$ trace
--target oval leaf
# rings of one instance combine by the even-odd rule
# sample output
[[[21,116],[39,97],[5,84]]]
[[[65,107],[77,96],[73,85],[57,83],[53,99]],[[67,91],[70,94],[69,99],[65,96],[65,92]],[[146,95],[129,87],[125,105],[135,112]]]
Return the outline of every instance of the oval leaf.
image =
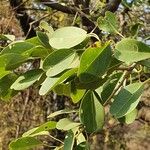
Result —
[[[47,34],[39,31],[37,31],[36,34],[38,38],[38,39],[42,44],[44,46],[48,48],[52,48],[51,47],[49,44],[49,39],[47,35],[45,35]]]
[[[97,21],[98,22],[98,26],[101,30],[111,33],[118,33],[118,31],[119,25],[116,17],[114,13],[108,11],[105,13],[105,17],[99,17]]]
[[[28,39],[24,41],[32,44],[35,46],[42,46],[42,44],[39,40],[37,36],[35,37],[33,37],[29,39]]]
[[[68,49],[77,45],[81,43],[87,36],[87,32],[84,30],[80,28],[74,27],[65,27],[58,29],[54,32],[52,36],[49,40],[49,42],[52,47],[56,49],[64,49],[64,48]]]
[[[9,149],[12,150],[26,150],[34,148],[38,146],[41,146],[42,144],[42,142],[38,140],[33,137],[22,137],[24,138],[20,138],[11,142],[9,145]]]
[[[64,119],[59,120],[56,126],[57,129],[66,131],[74,128],[80,125],[81,123],[74,122],[67,118],[62,118]]]
[[[41,76],[43,72],[43,71],[39,69],[35,69],[33,70],[27,71],[27,72],[18,77],[18,79],[12,84],[11,89],[18,90],[22,90],[27,88],[37,81]]]
[[[81,122],[85,125],[86,131],[92,133],[90,132],[100,131],[98,130],[102,129],[104,122],[104,109],[103,107],[92,91],[88,91],[84,97],[83,97],[80,107],[79,114]]]
[[[64,114],[72,113],[77,112],[77,110],[63,109],[64,110],[60,110],[53,113],[48,116],[48,118],[52,118],[59,115]]]
[[[118,83],[120,78],[121,78],[122,74],[123,73],[115,73],[117,74],[112,74],[114,75],[108,77],[110,78],[103,84],[104,85],[100,87],[102,91],[100,91],[100,93],[98,88],[96,91],[100,96],[102,100],[102,104],[104,104],[107,100],[115,88],[117,84]]]
[[[22,137],[32,136],[36,136],[38,132],[39,133],[43,133],[43,131],[48,131],[56,128],[56,122],[54,121],[50,121],[48,122],[47,122],[43,124],[38,127],[34,128],[30,130],[29,130],[22,135]]]
[[[52,27],[50,26],[49,25],[47,22],[43,21],[40,22],[40,27],[46,31],[51,35],[55,32],[54,31]]]
[[[121,90],[114,98],[114,100],[110,108],[110,113],[116,117],[117,118],[119,118],[128,114],[134,110],[138,104],[140,99],[140,97],[143,91],[143,83],[134,83],[132,84],[131,84],[127,86],[122,89]]]
[[[40,95],[44,95],[48,93],[50,91],[56,86],[64,81],[68,78],[73,75],[77,72],[77,68],[73,68],[75,69],[72,69],[66,72],[61,76],[60,77],[56,77],[52,78],[53,77],[47,77],[44,82],[43,82],[39,92]]]
[[[46,58],[43,63],[43,68],[44,70],[48,70],[46,74],[48,76],[54,76],[60,73],[66,69],[68,69],[70,65],[74,59],[75,58],[75,54],[74,51],[73,51],[70,49],[61,49],[63,50],[59,50],[55,51],[48,56]]]
[[[28,57],[20,55],[21,54],[13,53],[9,53],[1,55],[0,56],[0,68],[4,68],[6,70],[11,70],[15,69],[21,65],[23,63],[28,60]]]
[[[14,53],[21,54],[30,49],[34,47],[34,45],[30,43],[21,41],[20,42],[16,42],[12,43],[5,48],[1,51],[1,54],[10,53]]]
[[[120,118],[118,118],[119,121],[127,124],[131,124],[133,121],[134,123],[134,121],[136,118],[138,113],[137,109],[135,109],[126,115]]]
[[[42,46],[36,46],[27,51],[22,54],[23,55],[27,56],[32,58],[33,57],[45,58],[49,53],[47,49]]]
[[[65,138],[64,143],[64,150],[73,150],[73,147],[75,138],[74,134],[72,130],[69,130]]]
[[[7,101],[5,100],[9,100],[9,99],[17,94],[17,92],[11,89],[10,88],[11,85],[13,84],[17,77],[18,76],[12,73],[10,74],[9,74],[0,79],[0,97],[1,99]]]
[[[115,56],[118,60],[122,61],[128,64],[130,64],[134,62],[136,62],[150,58],[150,47],[147,45],[141,42],[134,39],[126,38],[117,43],[116,47]]]
[[[15,36],[14,35],[6,34],[0,34],[0,40],[7,40],[14,41],[15,40]]]

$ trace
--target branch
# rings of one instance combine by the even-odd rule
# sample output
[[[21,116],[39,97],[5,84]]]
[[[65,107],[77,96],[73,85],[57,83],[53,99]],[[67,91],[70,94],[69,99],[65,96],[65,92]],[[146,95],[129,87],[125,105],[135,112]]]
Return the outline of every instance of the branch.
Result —
[[[26,40],[29,36],[30,32],[33,28],[33,25],[38,23],[42,20],[51,15],[52,14],[46,14],[46,15],[42,17],[38,20],[36,20],[32,22],[29,23],[29,27],[28,31],[25,36],[25,38]]]
[[[84,17],[84,27],[85,25],[88,29],[88,32],[90,32],[94,29],[96,25],[95,24],[92,20],[89,19],[89,15],[85,14],[84,11],[79,9],[80,8],[74,7],[64,6],[56,2],[54,2],[47,0],[41,0],[41,3],[47,6],[53,8],[51,9],[56,9],[58,11],[64,12],[64,13],[76,15],[74,14],[78,13],[83,19]],[[99,35],[100,33],[100,29],[98,27],[95,29],[95,33]]]
[[[47,0],[42,0],[39,2],[49,7],[51,7],[51,8],[56,10],[59,11],[69,14],[76,14],[75,8],[74,10],[73,8],[66,6],[62,5],[56,2],[54,2]]]
[[[25,35],[27,34],[29,29],[30,29],[30,27],[29,23],[34,21],[27,13],[23,11],[25,9],[25,5],[24,4],[28,1],[30,0],[27,0],[23,2],[23,0],[9,0],[10,4],[10,5],[12,8],[14,12],[17,19],[19,20],[20,24],[21,27]],[[36,34],[33,28],[29,31],[31,32],[28,34],[28,38],[35,36]],[[22,14],[23,15],[18,15],[18,14]]]
[[[93,21],[89,19],[89,15],[84,9],[83,7],[83,10],[80,10],[79,7],[77,8],[77,4],[80,3],[81,5],[81,1],[79,0],[74,0],[75,5],[76,7],[71,7],[62,5],[59,3],[48,0],[41,0],[41,3],[47,6],[57,10],[68,14],[73,14],[74,16],[77,12],[84,20],[84,24],[82,24],[88,28],[88,32],[90,32],[94,29],[95,29],[94,32],[98,35],[100,36],[101,30],[95,25],[94,21]],[[102,14],[104,16],[106,11],[109,11],[114,12],[118,9],[119,5],[121,2],[121,0],[110,0],[110,1],[102,11],[101,15]],[[86,9],[87,9],[88,6],[89,8],[90,0],[87,0],[84,2],[86,6],[85,10]]]

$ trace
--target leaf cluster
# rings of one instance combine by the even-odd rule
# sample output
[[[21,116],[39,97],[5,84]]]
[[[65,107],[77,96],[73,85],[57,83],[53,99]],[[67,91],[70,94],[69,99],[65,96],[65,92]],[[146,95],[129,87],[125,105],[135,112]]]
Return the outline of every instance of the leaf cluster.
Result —
[[[1,51],[0,56],[0,98],[6,101],[8,100],[20,91],[32,86],[39,87],[39,95],[45,95],[52,91],[59,95],[64,95],[70,97],[73,103],[79,103],[80,107],[76,110],[61,110],[50,115],[49,118],[51,118],[61,114],[76,113],[79,117],[79,121],[75,122],[69,118],[63,118],[57,122],[49,121],[42,125],[32,129],[23,134],[22,137],[11,142],[9,146],[9,150],[15,150],[20,149],[24,150],[33,148],[40,145],[49,146],[35,138],[40,135],[44,135],[49,136],[60,142],[60,146],[55,148],[55,150],[62,149],[66,150],[79,149],[89,149],[86,133],[95,133],[102,130],[105,120],[105,105],[110,103],[110,114],[119,121],[129,124],[135,120],[137,112],[136,108],[139,102],[145,82],[134,80],[128,76],[135,76],[145,69],[149,68],[150,64],[150,47],[144,43],[131,37],[125,38],[118,32],[118,22],[115,15],[107,11],[105,17],[100,17],[98,20],[98,25],[101,30],[113,34],[117,34],[123,38],[113,46],[111,42],[103,43],[99,45],[90,45],[90,37],[96,35],[89,34],[84,30],[80,28],[70,26],[61,28],[54,31],[46,22],[41,22],[40,26],[45,32],[37,31],[37,36],[27,40],[21,41],[14,41],[13,37],[8,35],[5,37],[13,39],[11,43]],[[39,68],[31,69],[19,75],[15,73],[15,69],[24,63],[28,62],[32,62],[35,60],[40,60],[40,64]],[[53,129],[63,130],[67,132],[64,142],[51,136],[48,131]],[[142,68],[139,72],[139,67]]]

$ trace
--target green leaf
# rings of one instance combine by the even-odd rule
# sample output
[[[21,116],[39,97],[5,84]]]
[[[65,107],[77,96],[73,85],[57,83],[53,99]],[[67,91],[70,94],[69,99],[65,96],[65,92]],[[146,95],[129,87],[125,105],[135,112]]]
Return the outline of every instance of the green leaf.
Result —
[[[134,83],[132,84],[131,84],[127,86],[122,89],[121,90],[114,98],[114,100],[110,108],[110,113],[116,117],[117,118],[119,118],[128,114],[134,110],[138,104],[140,99],[140,97],[143,91],[143,83]]]
[[[40,27],[46,31],[47,31],[49,36],[48,37],[50,38],[54,32],[53,28],[50,26],[49,25],[47,22],[43,21],[40,22]]]
[[[23,55],[27,56],[32,58],[33,57],[45,58],[49,53],[47,49],[42,46],[36,46],[34,47],[29,50],[24,52]]]
[[[0,60],[1,64],[0,62],[0,68],[3,68],[3,70],[11,70],[15,69],[21,65],[23,63],[29,59],[25,56],[19,55],[21,54],[12,53],[8,53],[6,54],[0,55]]]
[[[7,40],[14,41],[15,40],[15,36],[14,35],[6,34],[0,34],[0,40]]]
[[[115,69],[119,67],[123,62],[120,61],[114,57],[113,56],[110,64],[108,68],[107,75],[112,73]]]
[[[1,54],[12,53],[14,53],[21,54],[30,49],[34,47],[34,45],[30,43],[21,41],[17,42],[14,42],[9,45],[1,51]]]
[[[66,84],[62,83],[60,84],[59,84],[55,87],[54,87],[53,91],[58,95],[64,95],[70,97],[71,89],[71,84],[69,83]]]
[[[138,35],[139,29],[142,24],[141,23],[138,23],[134,24],[132,27],[131,25],[130,32],[131,30],[131,35],[135,37]]]
[[[112,53],[109,44],[106,44],[105,46],[98,48],[89,48],[82,54],[81,58],[80,65],[78,73],[79,78],[81,82],[90,82],[94,81],[100,77],[104,75],[107,70],[108,67],[111,61],[111,57]]]
[[[47,122],[43,124],[38,127],[34,128],[30,130],[29,130],[22,135],[22,137],[32,136],[36,136],[37,134],[40,135],[37,133],[43,133],[43,131],[48,131],[56,128],[56,122],[54,121],[51,121]]]
[[[9,149],[12,150],[28,150],[34,148],[38,147],[36,146],[41,146],[42,144],[42,142],[38,140],[33,137],[22,137],[24,138],[20,138],[11,142],[9,145]]]
[[[130,64],[134,62],[136,62],[150,58],[150,47],[147,45],[141,42],[134,39],[127,38],[125,39],[124,39],[117,43],[116,48],[115,46],[116,50],[115,53],[115,57],[121,61],[126,62],[124,63]]]
[[[126,115],[120,118],[118,118],[119,121],[127,124],[132,124],[130,123],[134,122],[135,118],[136,119],[138,111],[136,110],[138,109],[135,109]]]
[[[100,95],[102,102],[103,105],[107,100],[113,91],[116,86],[118,82],[121,77],[122,73],[117,73],[115,74],[114,74],[111,76],[109,78],[104,84],[102,87],[102,89],[101,94],[99,93],[97,93],[101,95],[101,97]]]
[[[75,78],[75,82],[77,89],[85,89],[90,90],[88,89],[92,90],[96,89],[100,86],[104,84],[106,82],[107,78],[102,78],[104,79],[100,78],[99,78],[91,82],[85,83],[87,82],[82,82],[78,79],[80,78]]]
[[[84,95],[86,91],[87,90],[81,89],[77,89],[77,88],[74,82],[72,82],[71,85],[71,91],[70,96],[73,102],[73,103],[77,103],[81,100]]]
[[[84,142],[80,143],[80,144],[76,146],[75,150],[90,150],[90,146],[87,142]]]
[[[58,29],[54,32],[52,36],[49,40],[50,45],[54,48],[57,49],[66,49],[64,48],[68,49],[73,47],[79,44],[84,40],[85,40],[87,36],[87,32],[84,30],[80,28],[74,27],[65,27]]]
[[[150,68],[150,59],[145,59],[147,60],[140,61],[139,63],[144,66]]]
[[[80,119],[83,124],[84,126],[85,124],[85,127],[86,131],[90,133],[93,132],[100,131],[98,130],[102,129],[104,122],[104,109],[103,107],[97,98],[92,91],[88,91],[83,98],[81,103],[79,113]]]
[[[44,95],[51,91],[56,85],[57,87],[57,83],[59,79],[58,77],[56,78],[47,77],[44,82],[43,82],[41,87],[39,91],[40,96],[41,95]],[[59,83],[58,82],[58,84],[59,84]]]
[[[33,70],[27,71],[27,72],[18,77],[18,79],[12,84],[11,89],[18,90],[22,90],[27,88],[37,81],[41,76],[43,72],[43,71],[39,69],[35,69]]]
[[[118,23],[117,19],[114,13],[108,11],[105,13],[105,17],[99,17],[97,21],[98,22],[98,26],[101,30],[111,33],[118,33],[119,26]]]
[[[36,32],[36,33],[39,41],[43,44],[42,45],[46,47],[51,49],[51,46],[49,44],[49,39],[47,35],[45,35],[47,34],[39,31]]]
[[[85,40],[81,42],[81,43],[74,47],[74,49],[79,49],[77,50],[83,49],[87,46],[90,40],[90,39],[89,35],[88,35]]]
[[[35,37],[33,37],[29,39],[28,39],[24,41],[32,44],[35,46],[41,46],[42,44],[39,40],[37,36]]]
[[[71,76],[75,74],[76,74],[77,70],[77,68],[74,68],[66,72],[62,75],[60,77],[56,77],[52,78],[53,77],[47,77],[44,82],[43,82],[39,92],[40,95],[44,95],[48,93],[50,91],[56,86],[64,81]]]
[[[135,109],[129,113],[125,116],[125,122],[128,124],[130,124],[136,119],[138,111],[136,110],[138,109]]]
[[[81,133],[76,136],[77,145],[79,145],[81,143],[86,142],[86,140],[83,134],[84,133]],[[79,130],[79,132],[80,132],[80,131]]]
[[[10,72],[12,71],[6,71],[5,68],[1,67],[0,68],[0,79],[7,75],[8,74],[12,73]]]
[[[67,118],[62,118],[64,119],[59,120],[57,123],[56,127],[57,129],[66,131],[74,128],[80,125],[81,123],[74,122]]]
[[[64,145],[64,150],[73,150],[74,141],[75,137],[73,131],[71,130],[69,130],[65,138]]]
[[[49,76],[54,76],[60,73],[66,69],[68,69],[71,64],[73,61],[75,57],[75,54],[73,50],[69,49],[61,49],[63,50],[58,50],[53,52],[47,56],[43,63],[43,69],[46,70],[47,70],[47,71],[46,75]]]
[[[12,73],[10,74],[9,74],[0,79],[0,97],[1,99],[7,101],[5,100],[9,100],[9,99],[17,94],[17,92],[13,91],[15,90],[10,89],[10,87],[15,80],[16,80],[17,77],[18,76]]]
[[[48,118],[52,118],[59,115],[64,114],[72,113],[77,112],[77,110],[63,109],[64,110],[60,110],[53,113],[48,116]]]

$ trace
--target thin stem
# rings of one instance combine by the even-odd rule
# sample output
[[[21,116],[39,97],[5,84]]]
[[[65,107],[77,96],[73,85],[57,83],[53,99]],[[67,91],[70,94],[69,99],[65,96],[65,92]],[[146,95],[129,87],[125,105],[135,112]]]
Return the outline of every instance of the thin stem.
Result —
[[[98,26],[99,25],[95,25],[95,26],[91,32],[89,33],[93,33],[96,29]]]
[[[117,31],[115,32],[123,38],[126,38],[119,32]]]
[[[52,14],[47,14],[38,20],[36,20],[32,22],[29,24],[30,26],[25,38],[25,40],[28,36],[31,30],[33,25],[38,22],[39,22],[47,17],[51,15]]]
[[[41,144],[44,146],[51,148],[56,148],[58,146],[50,146],[47,144]]]
[[[73,20],[72,25],[73,26],[74,25],[78,15],[78,12],[76,12],[76,13]]]
[[[55,140],[63,144],[65,143],[60,140],[56,138],[49,134],[50,137]]]
[[[28,2],[30,0],[27,0],[23,2],[17,6],[18,7],[13,8],[13,11],[17,10],[18,8]]]

